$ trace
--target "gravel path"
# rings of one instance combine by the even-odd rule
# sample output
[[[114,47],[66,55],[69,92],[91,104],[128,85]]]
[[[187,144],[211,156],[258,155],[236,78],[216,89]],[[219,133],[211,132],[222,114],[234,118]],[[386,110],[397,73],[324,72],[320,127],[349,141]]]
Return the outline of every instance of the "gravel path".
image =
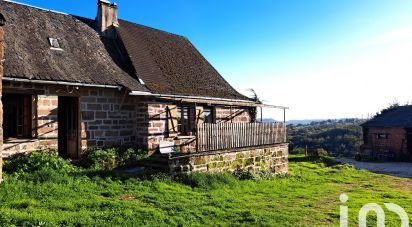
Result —
[[[360,162],[353,159],[345,158],[335,158],[336,161],[343,163],[351,164],[357,168],[361,169],[365,169],[373,172],[385,174],[402,177],[411,178],[412,178],[412,163],[398,162]]]

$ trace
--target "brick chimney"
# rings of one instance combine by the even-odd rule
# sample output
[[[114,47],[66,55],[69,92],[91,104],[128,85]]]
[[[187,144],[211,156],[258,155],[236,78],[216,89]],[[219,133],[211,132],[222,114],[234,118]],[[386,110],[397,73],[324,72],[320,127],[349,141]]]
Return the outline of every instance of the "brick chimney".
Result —
[[[117,37],[116,30],[115,28],[119,26],[118,19],[118,8],[116,3],[112,3],[108,0],[98,0],[98,10],[96,19],[97,25],[96,29],[100,34],[102,36],[108,38],[114,39]]]
[[[3,108],[1,100],[2,92],[2,80],[3,76],[4,48],[4,34],[3,25],[4,27],[6,21],[5,20],[4,16],[0,13],[0,182],[4,181],[3,180],[2,175],[3,162],[2,158],[3,144]]]

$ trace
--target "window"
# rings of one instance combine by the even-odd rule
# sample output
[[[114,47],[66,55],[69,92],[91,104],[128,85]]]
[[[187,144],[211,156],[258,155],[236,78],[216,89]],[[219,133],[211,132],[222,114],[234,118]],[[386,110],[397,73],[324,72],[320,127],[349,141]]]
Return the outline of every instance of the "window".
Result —
[[[389,134],[383,133],[377,133],[376,135],[376,139],[388,139]]]
[[[31,138],[32,120],[31,122],[32,114],[32,102],[31,95],[18,95],[4,94],[2,98],[4,111],[3,114],[4,124],[3,122],[4,134],[4,138]]]
[[[189,135],[191,131],[192,127],[192,118],[193,120],[192,114],[194,110],[194,108],[193,107],[185,106],[178,106],[177,109],[177,128],[179,133],[185,135]]]
[[[215,121],[214,116],[213,107],[205,107],[203,108],[204,118],[204,123],[214,123]]]

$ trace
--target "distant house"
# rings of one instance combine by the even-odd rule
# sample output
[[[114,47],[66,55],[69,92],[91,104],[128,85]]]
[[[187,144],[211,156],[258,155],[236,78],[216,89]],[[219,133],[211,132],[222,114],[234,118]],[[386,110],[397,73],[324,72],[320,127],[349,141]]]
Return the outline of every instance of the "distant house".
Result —
[[[3,157],[17,153],[49,148],[57,149],[60,155],[77,160],[85,149],[114,146],[124,144],[136,145],[149,151],[166,159],[166,163],[172,172],[218,170],[240,168],[256,170],[268,170],[279,173],[287,172],[287,149],[285,127],[284,123],[255,123],[256,108],[265,106],[237,92],[199,52],[187,38],[117,18],[117,5],[104,0],[99,0],[96,20],[51,11],[7,1],[0,1],[0,10],[6,19],[5,29],[5,55],[3,85],[4,127]]]
[[[411,104],[406,106],[401,106],[385,111],[372,119],[362,124],[363,130],[363,134],[364,146],[362,147],[363,153],[368,153],[372,158],[386,160],[390,159],[401,160],[412,160],[412,108]]]

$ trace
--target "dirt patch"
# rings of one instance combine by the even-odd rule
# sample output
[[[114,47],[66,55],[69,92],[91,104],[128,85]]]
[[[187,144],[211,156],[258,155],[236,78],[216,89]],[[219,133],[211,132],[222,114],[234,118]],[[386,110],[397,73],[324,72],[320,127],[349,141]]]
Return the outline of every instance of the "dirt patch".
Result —
[[[134,195],[126,194],[122,195],[118,198],[123,201],[128,201],[135,200],[136,198]]]

